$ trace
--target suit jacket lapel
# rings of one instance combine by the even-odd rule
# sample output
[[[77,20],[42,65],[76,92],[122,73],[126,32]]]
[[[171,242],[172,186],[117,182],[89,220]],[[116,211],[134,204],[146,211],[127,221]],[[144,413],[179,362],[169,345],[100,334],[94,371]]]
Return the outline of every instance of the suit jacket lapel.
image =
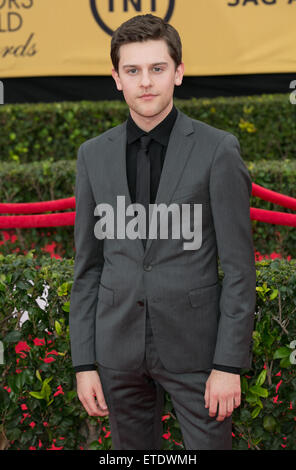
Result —
[[[127,120],[123,123],[115,128],[110,132],[109,143],[107,150],[107,154],[105,154],[106,160],[109,170],[108,178],[110,182],[110,188],[116,192],[116,196],[125,196],[125,208],[132,204],[131,196],[129,191],[126,168],[126,141],[127,137],[126,132],[126,126]],[[134,240],[141,257],[143,257],[144,249],[141,238],[138,238]]]
[[[107,163],[109,167],[109,173],[108,178],[111,182],[111,187],[116,191],[117,195],[121,195],[125,196],[126,200],[126,207],[132,203],[128,185],[126,169],[126,121],[122,124],[114,129],[115,133],[110,133],[109,139],[108,154]]]

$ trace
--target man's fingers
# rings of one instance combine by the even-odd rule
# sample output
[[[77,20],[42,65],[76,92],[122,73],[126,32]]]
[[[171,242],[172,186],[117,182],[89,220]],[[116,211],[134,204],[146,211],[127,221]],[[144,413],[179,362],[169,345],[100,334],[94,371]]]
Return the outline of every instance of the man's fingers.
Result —
[[[219,406],[218,415],[216,419],[218,421],[223,421],[225,419],[227,410],[226,408],[227,406],[227,401],[224,399],[220,399],[219,402]]]
[[[236,394],[234,397],[234,408],[236,408],[240,406],[241,402],[241,394],[239,393],[240,394]]]
[[[209,404],[209,417],[216,417],[216,421],[222,421],[226,418],[230,417],[234,409],[240,406],[241,400],[240,378],[239,375],[220,371],[213,369],[207,383],[204,397],[205,399],[205,405],[206,409]]]
[[[205,395],[204,393],[205,404],[205,408],[208,408],[209,406],[209,388],[210,387],[206,386]]]
[[[105,416],[109,414],[108,408],[106,404],[99,376],[96,371],[85,371],[76,373],[77,381],[77,391],[78,397],[87,412],[89,416]]]
[[[108,412],[107,410],[103,410],[99,408],[97,404],[93,395],[92,394],[86,397],[82,397],[81,400],[82,403],[89,416],[104,416],[109,413]]]
[[[209,416],[214,417],[216,415],[217,411],[217,405],[218,403],[216,395],[210,394],[209,403]]]
[[[89,416],[93,415],[92,414],[90,407],[88,405],[88,401],[82,397],[79,397],[79,399],[83,406]]]
[[[227,417],[231,416],[235,408],[236,408],[241,405],[240,404],[240,396],[232,396],[226,399],[225,398],[221,398],[219,399],[212,396],[210,396],[210,404],[209,415],[212,417],[216,416],[217,412],[217,406],[218,408],[218,412],[217,421],[222,421]]]
[[[98,386],[96,389],[96,396],[99,407],[104,411],[108,411],[108,409],[101,386]]]
[[[87,405],[91,413],[89,414],[92,416],[100,416],[99,411],[100,411],[95,400],[94,396],[92,395],[88,397],[86,401],[87,401]]]
[[[226,417],[232,416],[230,415],[232,414],[234,407],[234,397],[231,397],[227,399],[227,410]]]

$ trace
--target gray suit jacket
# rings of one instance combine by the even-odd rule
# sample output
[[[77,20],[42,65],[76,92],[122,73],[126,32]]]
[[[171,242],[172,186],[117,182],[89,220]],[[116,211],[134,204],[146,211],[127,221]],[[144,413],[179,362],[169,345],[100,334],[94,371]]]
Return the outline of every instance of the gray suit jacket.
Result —
[[[117,195],[125,196],[126,206],[131,204],[126,173],[126,122],[82,144],[78,151],[75,193],[76,201],[76,215],[74,232],[76,249],[73,284],[70,301],[70,331],[72,362],[74,367],[97,362],[107,367],[123,370],[137,369],[144,359],[146,309],[148,305],[156,346],[161,360],[167,369],[174,372],[186,372],[211,368],[212,363],[236,367],[250,368],[252,358],[252,336],[256,298],[256,275],[249,203],[252,187],[250,175],[240,155],[239,142],[234,135],[191,118],[179,111],[172,131],[162,172],[155,204],[202,204],[202,242],[199,249],[184,250],[184,243],[189,241],[182,238],[157,239],[148,239],[145,250],[141,239],[120,238],[116,236],[116,219],[114,239],[99,240],[94,234],[94,228],[99,219],[93,212],[98,203],[109,203],[116,211]],[[218,280],[218,256],[224,273],[223,283]]]

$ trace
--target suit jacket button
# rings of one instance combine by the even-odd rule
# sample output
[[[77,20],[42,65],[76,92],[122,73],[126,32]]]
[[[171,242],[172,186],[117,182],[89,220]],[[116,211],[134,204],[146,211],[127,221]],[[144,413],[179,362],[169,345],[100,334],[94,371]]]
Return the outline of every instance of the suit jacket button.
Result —
[[[137,305],[141,307],[145,306],[144,305],[144,302],[142,301],[137,301]]]
[[[144,265],[144,270],[147,271],[151,271],[152,270],[152,266],[150,265]]]

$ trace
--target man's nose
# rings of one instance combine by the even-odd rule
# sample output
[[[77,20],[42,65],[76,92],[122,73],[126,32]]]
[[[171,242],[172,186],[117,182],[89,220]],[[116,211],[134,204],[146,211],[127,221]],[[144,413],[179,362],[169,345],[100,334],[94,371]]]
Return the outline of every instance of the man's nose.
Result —
[[[147,87],[151,85],[152,82],[151,79],[149,72],[143,72],[142,76],[141,77],[141,84],[143,87]]]

